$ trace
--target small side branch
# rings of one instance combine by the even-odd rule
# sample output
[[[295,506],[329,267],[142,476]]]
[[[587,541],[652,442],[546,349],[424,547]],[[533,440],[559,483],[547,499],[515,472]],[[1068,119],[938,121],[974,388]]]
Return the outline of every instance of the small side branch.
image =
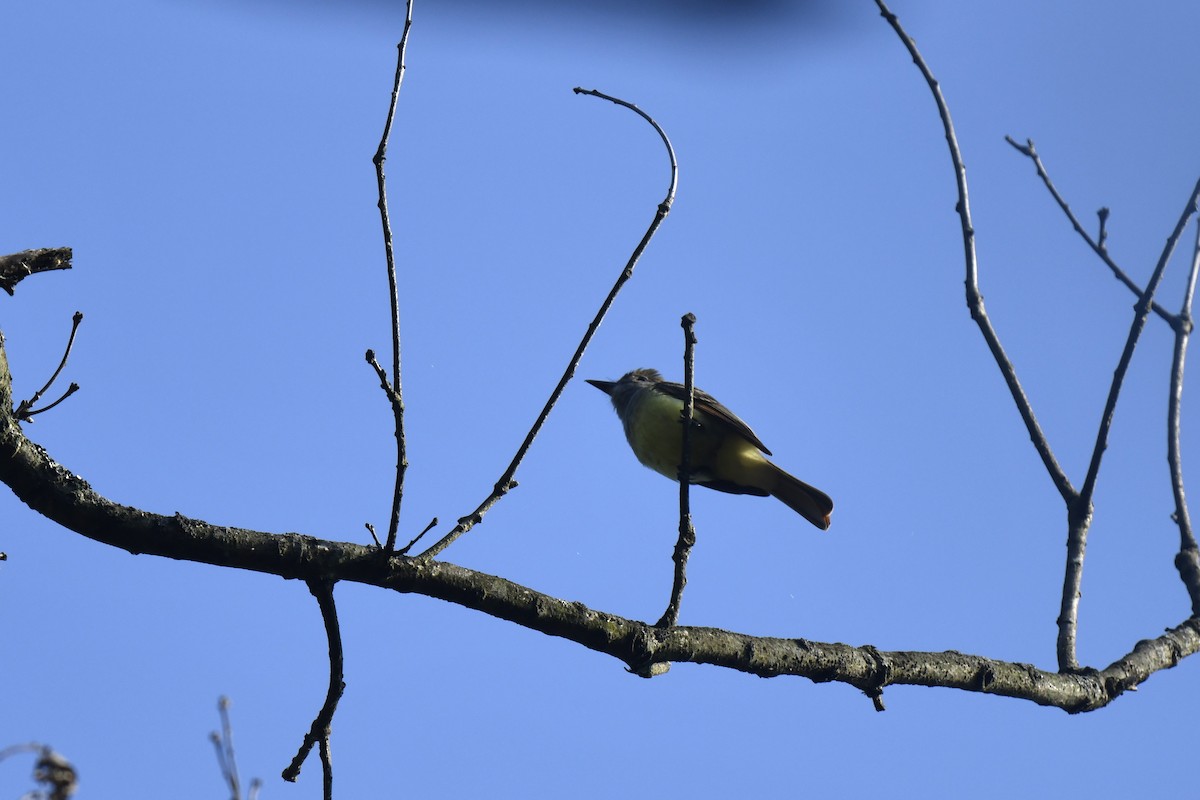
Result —
[[[332,720],[345,687],[344,678],[343,650],[337,613],[333,596],[334,581],[310,578],[307,582],[310,591],[318,601],[327,636],[330,667],[330,677],[326,698],[292,762],[282,773],[283,780],[295,782],[306,759],[314,744],[319,744],[326,798],[332,798],[332,770],[329,754],[329,744]]]
[[[1190,335],[1193,329],[1192,305],[1200,264],[1200,224],[1199,222],[1181,310],[1173,325],[1175,334],[1168,406],[1168,461],[1175,506],[1173,518],[1180,530],[1180,549],[1174,561],[1189,595],[1193,615],[1200,615],[1200,553],[1190,519],[1183,478],[1180,440],[1181,430],[1180,423],[1185,362]]]
[[[1066,503],[1072,503],[1076,493],[1069,479],[1055,457],[1033,411],[1032,406],[1017,377],[1014,365],[1006,354],[984,308],[983,297],[979,289],[977,260],[973,223],[971,218],[965,167],[948,107],[937,81],[918,50],[912,38],[904,31],[897,18],[882,0],[875,0],[882,15],[899,37],[928,84],[937,106],[944,130],[954,170],[958,195],[957,211],[960,216],[966,269],[966,300],[972,318],[977,324],[1003,376],[1035,448],[1052,480]]]
[[[1101,208],[1098,212],[1098,232],[1095,239],[1088,233],[1075,215],[1050,178],[1032,139],[1027,139],[1024,145],[1018,143],[1010,136],[1005,136],[1005,140],[1015,149],[1034,163],[1037,174],[1074,229],[1110,270],[1115,278],[1123,284],[1139,298],[1142,294],[1142,290],[1111,257],[1106,248],[1107,236],[1107,224],[1110,213],[1109,208]],[[1155,302],[1152,307],[1155,313],[1169,323],[1173,322],[1173,315]]]
[[[392,233],[386,193],[385,161],[400,91],[406,69],[405,61],[407,44],[412,21],[413,0],[407,0],[405,21],[400,41],[397,46],[398,56],[390,102],[381,139],[373,161],[376,171],[379,209],[383,234],[388,278],[392,333],[392,379],[390,385],[382,369],[376,368],[393,411],[397,452],[396,474],[388,532],[384,549],[389,553],[394,550],[398,529],[405,474],[408,465],[404,424],[404,409],[401,376],[400,324],[396,268]],[[374,361],[373,357],[368,350],[368,361]]]
[[[695,315],[687,312],[681,319],[681,325],[684,331],[684,382],[686,397],[684,407],[681,413],[682,434],[681,443],[681,459],[678,473],[680,502],[679,536],[673,553],[674,571],[672,591],[667,608],[655,627],[674,627],[678,621],[683,591],[687,583],[686,568],[691,549],[696,541],[695,530],[690,512],[691,443],[694,412],[694,346],[697,340],[694,333]]]
[[[418,556],[423,559],[434,557],[481,521],[486,512],[518,483],[514,480],[516,472],[532,444],[575,371],[584,353],[624,284],[632,277],[634,268],[672,206],[678,181],[678,168],[674,150],[666,134],[659,124],[635,105],[595,90],[576,88],[574,93],[596,96],[634,111],[651,125],[663,141],[670,163],[670,181],[666,196],[657,208],[655,216],[584,334],[560,379],[509,465],[494,486],[491,494],[470,514],[460,519],[454,529]]]
[[[38,401],[50,388],[63,370],[71,352],[76,335],[83,318],[83,313],[76,311],[72,318],[72,326],[64,353],[57,368],[43,387],[27,400],[22,400],[12,414],[17,420],[26,422],[31,421],[34,416],[54,408],[79,389],[77,384],[71,383],[63,395],[53,402],[41,409],[33,410],[33,407]]]
[[[73,255],[72,248],[41,248],[0,256],[0,287],[12,297],[16,284],[30,275],[41,272],[70,269]]]

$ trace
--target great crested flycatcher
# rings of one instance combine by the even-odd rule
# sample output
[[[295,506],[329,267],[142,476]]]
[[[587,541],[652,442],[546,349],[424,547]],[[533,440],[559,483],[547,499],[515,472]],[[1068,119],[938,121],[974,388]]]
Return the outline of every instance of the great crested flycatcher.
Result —
[[[696,388],[694,392],[694,426],[690,440],[691,483],[734,494],[773,495],[821,530],[829,528],[833,502],[826,494],[785,472],[763,456],[771,454],[746,423],[710,395]],[[682,450],[682,415],[686,394],[684,385],[663,380],[660,373],[652,369],[639,369],[627,373],[618,381],[586,380],[592,385],[609,395],[622,424],[629,444],[642,464],[669,478],[678,479]]]

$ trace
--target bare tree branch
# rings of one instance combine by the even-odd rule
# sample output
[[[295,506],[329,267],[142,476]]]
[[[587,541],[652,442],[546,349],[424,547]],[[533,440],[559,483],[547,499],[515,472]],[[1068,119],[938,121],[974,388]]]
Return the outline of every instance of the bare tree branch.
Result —
[[[77,332],[83,318],[82,312],[76,311],[72,318],[72,326],[63,355],[58,366],[43,387],[36,392],[31,398],[21,401],[13,412],[15,417],[21,421],[31,421],[34,416],[45,412],[55,407],[79,389],[78,385],[72,382],[64,394],[55,401],[40,409],[33,410],[33,407],[44,394],[53,384],[65,366],[70,355]]]
[[[937,81],[918,50],[912,38],[904,31],[897,18],[882,0],[875,0],[882,14],[901,40],[929,85],[941,118],[954,170],[958,194],[957,210],[961,223],[966,272],[966,300],[972,318],[977,324],[1004,378],[1036,450],[1061,496],[1069,504],[1074,501],[1076,493],[1069,479],[1055,457],[1033,411],[1032,406],[1017,377],[1014,365],[1006,354],[985,310],[978,280],[978,267],[973,224],[970,211],[965,167],[947,104]]]
[[[392,331],[392,379],[390,384],[382,369],[375,363],[376,370],[393,411],[397,452],[396,474],[385,552],[390,553],[394,550],[398,531],[405,475],[408,464],[406,453],[406,441],[404,425],[404,409],[401,374],[400,326],[397,280],[393,242],[386,192],[385,160],[399,95],[406,69],[405,61],[407,44],[412,22],[413,0],[407,0],[405,21],[400,41],[397,46],[398,56],[391,97],[384,128],[378,148],[373,160],[376,169],[378,200],[386,256]],[[370,363],[375,361],[373,353],[368,349],[366,358]]]
[[[1197,199],[1200,195],[1200,181],[1197,181],[1173,230],[1165,244],[1147,287],[1135,307],[1135,314],[1107,396],[1087,474],[1078,499],[1069,510],[1068,558],[1059,620],[1058,651],[1060,669],[1071,670],[1078,669],[1076,642],[1079,598],[1081,594],[1082,570],[1087,541],[1087,533],[1092,514],[1092,497],[1123,382],[1150,310],[1152,301],[1177,242],[1188,222],[1196,211]]]
[[[17,283],[32,274],[55,270],[64,270],[72,268],[72,248],[41,248],[0,256],[0,288],[12,296]]]
[[[1098,211],[1099,231],[1095,240],[1090,236],[1076,217],[1050,178],[1032,139],[1026,139],[1026,145],[1019,144],[1010,136],[1005,136],[1005,140],[1015,149],[1033,161],[1037,173],[1055,201],[1066,216],[1074,229],[1110,270],[1114,276],[1132,292],[1139,297],[1143,294],[1142,290],[1111,257],[1106,247],[1107,233],[1107,222],[1110,209],[1102,208]],[[1173,323],[1173,315],[1157,303],[1152,306],[1155,313],[1169,323]]]
[[[567,384],[573,376],[579,362],[620,290],[631,277],[635,266],[672,206],[678,181],[678,168],[674,150],[665,132],[654,119],[633,104],[594,90],[586,90],[576,87],[575,93],[596,96],[632,110],[649,123],[659,135],[666,148],[670,163],[670,182],[666,196],[657,208],[655,216],[586,331],[556,386],[509,465],[494,486],[491,494],[470,514],[459,519],[457,525],[440,540],[417,557],[424,559],[434,557],[481,521],[485,513],[509,491],[517,485],[514,479],[516,471]]]
[[[682,317],[681,324],[684,331],[684,377],[685,399],[681,415],[682,432],[681,445],[681,457],[678,476],[680,504],[679,535],[673,554],[674,572],[672,591],[667,608],[656,625],[661,628],[677,625],[683,592],[687,582],[686,569],[691,549],[696,542],[695,530],[690,512],[690,492],[692,432],[694,412],[694,346],[696,342],[694,331],[696,316],[689,312]]]

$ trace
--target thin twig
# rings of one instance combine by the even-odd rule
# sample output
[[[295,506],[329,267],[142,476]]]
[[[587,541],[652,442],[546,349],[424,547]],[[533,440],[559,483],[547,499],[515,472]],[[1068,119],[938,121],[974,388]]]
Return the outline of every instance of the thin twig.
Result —
[[[673,553],[674,571],[672,591],[667,608],[655,627],[674,627],[678,622],[683,590],[687,583],[686,568],[691,549],[696,542],[695,531],[690,511],[689,492],[691,472],[691,446],[694,411],[694,346],[697,340],[694,333],[695,315],[689,312],[682,317],[681,324],[684,331],[684,383],[686,398],[681,414],[682,431],[680,464],[678,472],[680,503],[679,536]]]
[[[397,537],[405,474],[408,465],[404,424],[404,410],[401,373],[400,328],[396,265],[386,191],[385,165],[387,149],[395,116],[399,94],[406,69],[405,56],[412,20],[413,0],[407,0],[405,21],[400,41],[397,46],[398,54],[394,82],[384,128],[378,148],[373,160],[376,171],[378,194],[378,208],[380,213],[386,257],[392,330],[392,379],[390,385],[382,370],[377,370],[393,411],[397,449],[397,462],[392,507],[384,552],[393,552]]]
[[[1174,561],[1189,595],[1194,615],[1200,615],[1200,558],[1187,504],[1181,462],[1180,423],[1185,361],[1190,335],[1193,329],[1192,305],[1200,264],[1200,221],[1198,221],[1196,237],[1182,305],[1174,327],[1175,335],[1168,408],[1168,460],[1175,505],[1173,518],[1180,530],[1180,549]]]
[[[977,324],[1004,378],[1033,443],[1059,493],[1069,505],[1076,493],[1069,479],[1055,457],[1033,411],[1032,406],[1017,377],[1014,365],[1007,356],[984,308],[983,298],[978,286],[978,272],[973,223],[971,218],[965,167],[947,104],[937,82],[911,37],[904,31],[897,18],[882,0],[875,0],[882,15],[896,32],[929,86],[941,118],[955,174],[958,197],[956,209],[960,217],[966,269],[966,299],[972,318]]]
[[[80,388],[77,384],[71,383],[68,389],[60,398],[50,405],[35,411],[31,409],[52,385],[61,373],[66,364],[72,350],[78,329],[83,319],[83,313],[78,311],[73,314],[71,331],[62,357],[59,364],[52,375],[43,387],[27,400],[22,400],[14,412],[14,416],[20,421],[28,421],[35,415],[48,410],[56,406]]]
[[[438,519],[435,515],[424,529],[403,548],[397,553],[400,555],[405,555],[431,530],[438,525]]]
[[[80,389],[78,384],[72,382],[62,396],[53,402],[39,409],[31,411],[20,407],[14,411],[14,416],[18,419],[22,421],[32,422],[34,416],[41,414],[52,409],[64,401]]]
[[[339,624],[333,594],[334,582],[314,579],[307,582],[310,591],[318,601],[327,636],[330,669],[327,694],[321,709],[316,716],[297,753],[282,774],[283,780],[295,782],[300,772],[301,767],[314,745],[319,743],[326,785],[331,785],[332,778],[330,765],[327,757],[332,720],[345,687],[344,678],[344,658]]]
[[[1109,208],[1100,208],[1097,213],[1099,222],[1098,236],[1094,239],[1088,234],[1050,178],[1032,139],[1027,138],[1025,145],[1018,144],[1011,136],[1006,135],[1005,140],[1016,150],[1033,161],[1037,173],[1057,204],[1067,217],[1073,228],[1110,270],[1116,278],[1138,297],[1142,295],[1142,290],[1110,256],[1106,247],[1107,237],[1107,223],[1110,213]],[[1169,323],[1173,323],[1173,315],[1156,302],[1152,308],[1160,317]]]
[[[665,145],[670,162],[670,182],[666,197],[657,207],[655,216],[586,331],[556,386],[508,467],[495,484],[491,494],[470,514],[459,519],[457,525],[439,541],[417,556],[422,559],[432,558],[481,521],[486,512],[508,492],[517,485],[514,476],[519,466],[567,384],[573,376],[579,362],[623,285],[632,277],[633,270],[650,241],[669,212],[674,200],[678,178],[678,166],[673,148],[666,134],[657,122],[635,105],[595,90],[586,90],[576,87],[574,93],[596,96],[632,110],[648,122],[659,135]]]

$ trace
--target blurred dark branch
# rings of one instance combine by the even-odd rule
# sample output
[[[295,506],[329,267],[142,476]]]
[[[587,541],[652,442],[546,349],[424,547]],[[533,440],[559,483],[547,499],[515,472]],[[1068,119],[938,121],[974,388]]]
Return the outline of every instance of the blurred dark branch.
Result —
[[[1067,506],[1068,514],[1067,554],[1058,623],[1057,652],[1060,671],[1075,671],[1079,669],[1077,658],[1078,609],[1088,532],[1093,516],[1093,497],[1095,485],[1123,381],[1174,245],[1195,208],[1198,183],[1176,228],[1169,239],[1146,289],[1140,292],[1134,319],[1107,398],[1088,471],[1081,489],[1077,493],[1054,457],[1008,360],[986,315],[979,291],[973,227],[970,217],[965,170],[947,106],[937,83],[913,42],[881,0],[875,0],[884,16],[900,37],[931,88],[942,120],[955,172],[959,196],[958,211],[961,219],[967,266],[967,289],[968,305],[1005,377],[1034,443]],[[1137,292],[1136,287],[1109,258],[1103,245],[1106,236],[1107,212],[1100,213],[1101,239],[1095,242],[1086,234],[1050,181],[1031,141],[1025,146],[1018,145],[1009,137],[1010,144],[1035,161],[1040,175],[1076,229],[1125,283]]]
[[[1010,136],[1005,136],[1005,140],[1016,150],[1033,161],[1037,173],[1057,204],[1066,216],[1074,229],[1121,283],[1137,296],[1141,297],[1143,291],[1112,258],[1106,248],[1107,236],[1107,223],[1110,213],[1108,208],[1102,208],[1097,212],[1099,223],[1098,235],[1095,239],[1090,236],[1076,217],[1050,178],[1032,139],[1026,139],[1026,145],[1019,144]],[[1155,313],[1169,323],[1173,323],[1173,315],[1156,302],[1152,306]]]
[[[651,117],[633,104],[594,90],[575,88],[576,93],[599,97],[634,111],[653,127],[665,145],[670,163],[670,181],[666,196],[657,208],[655,216],[584,334],[566,368],[508,467],[494,485],[492,492],[472,513],[459,519],[455,527],[440,540],[417,556],[423,559],[434,557],[481,521],[483,517],[507,492],[516,487],[515,474],[532,444],[575,371],[580,360],[623,286],[632,276],[634,268],[672,206],[678,181],[678,168],[675,153],[665,132]]]
[[[68,800],[76,793],[78,786],[78,777],[74,766],[63,756],[47,745],[35,743],[27,743],[5,747],[0,752],[0,761],[23,753],[38,753],[34,766],[33,778],[35,782],[45,785],[46,791],[37,791],[24,794],[22,798],[33,798],[37,800]]]
[[[232,725],[229,710],[231,703],[229,698],[222,696],[217,703],[223,732],[210,734],[210,739],[214,746],[222,775],[230,790],[231,800],[243,800],[240,778],[236,761],[236,754],[233,742]],[[255,777],[250,783],[245,800],[254,800],[258,795],[261,788],[261,781]]]
[[[0,256],[0,288],[12,296],[17,283],[30,275],[41,272],[71,269],[72,248],[41,248]]]
[[[1154,639],[1137,643],[1130,653],[1103,670],[1074,674],[1050,673],[1029,666],[958,653],[893,652],[792,638],[757,637],[710,628],[690,627],[662,628],[559,599],[499,577],[428,558],[377,558],[377,548],[290,533],[278,534],[214,525],[178,514],[168,516],[114,503],[95,492],[84,479],[53,461],[44,449],[30,441],[10,413],[11,383],[5,351],[0,346],[0,480],[37,513],[92,540],[128,551],[264,573],[326,586],[342,580],[440,599],[564,639],[618,659],[633,671],[671,662],[705,663],[762,676],[797,675],[819,682],[838,681],[858,687],[879,704],[882,688],[894,684],[940,686],[1025,699],[1075,712],[1098,709],[1159,671],[1200,650],[1200,620],[1192,619]],[[328,626],[333,605],[317,593]],[[331,690],[338,668],[331,635]]]

